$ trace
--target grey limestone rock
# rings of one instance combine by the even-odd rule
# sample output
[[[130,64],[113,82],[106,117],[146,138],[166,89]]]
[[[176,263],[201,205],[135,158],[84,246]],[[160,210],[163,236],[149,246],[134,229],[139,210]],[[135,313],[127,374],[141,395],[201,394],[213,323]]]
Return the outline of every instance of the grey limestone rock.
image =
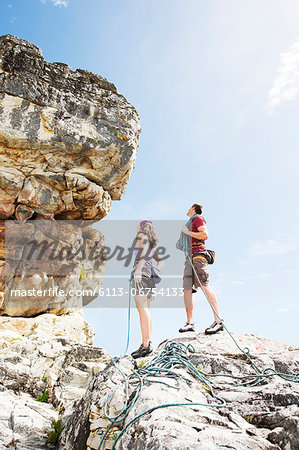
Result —
[[[34,318],[0,317],[0,449],[11,448],[33,450],[50,449],[54,447],[48,443],[48,433],[52,431],[51,424],[53,420],[57,421],[62,415],[67,416],[73,409],[73,404],[80,400],[94,376],[111,362],[111,358],[105,350],[92,346],[94,332],[84,320],[80,310],[74,310],[67,315],[57,316],[53,314],[42,314]],[[38,397],[46,395],[43,402],[37,401]]]
[[[67,244],[76,252],[83,241],[88,251],[98,242],[100,248],[104,237],[88,225],[80,226],[80,221],[89,222],[98,221],[108,214],[112,200],[120,200],[126,188],[135,160],[139,141],[140,123],[137,111],[117,90],[113,83],[100,76],[81,69],[74,71],[66,64],[45,62],[40,49],[36,45],[11,35],[0,36],[0,264],[0,315],[21,316],[32,316],[46,311],[61,315],[74,307],[80,307],[96,298],[104,266],[102,258],[86,261],[44,260],[31,267],[31,273],[24,267],[23,236],[34,237],[40,245],[45,238],[45,234],[38,222],[48,221],[53,229],[58,228],[57,222],[68,220],[78,221],[79,225],[61,224],[57,234],[62,236],[60,246]],[[10,235],[10,249],[5,239],[10,233],[4,226],[8,221],[12,229],[14,221],[28,224],[27,231],[16,226],[15,234]],[[42,299],[19,294],[33,287],[49,291]],[[71,288],[77,291],[90,290],[88,294],[75,296],[53,294],[55,288],[67,293]],[[11,292],[17,290],[18,295],[12,298]],[[57,237],[50,236],[53,242]]]
[[[264,450],[281,449],[296,450],[299,445],[299,385],[285,380],[274,375],[261,384],[253,387],[235,386],[235,381],[225,377],[213,378],[215,393],[226,401],[225,407],[193,406],[175,406],[157,409],[143,416],[129,426],[117,443],[116,449],[149,449],[153,450],[170,449],[214,450],[224,448],[248,450],[259,449]],[[65,424],[59,447],[68,450],[98,449],[99,443],[110,422],[105,418],[104,409],[105,394],[116,393],[107,405],[107,414],[113,417],[123,408],[125,401],[125,380],[113,364],[111,364],[95,376],[82,399],[75,405],[73,412],[65,420]],[[190,333],[174,338],[174,341],[193,345],[195,352],[189,354],[189,360],[203,372],[215,374],[223,373],[249,377],[257,373],[224,331],[213,336],[206,336],[202,332],[198,334]],[[172,389],[162,384],[145,381],[139,398],[124,421],[113,426],[101,449],[110,449],[119,433],[134,417],[155,406],[169,403],[194,402],[210,404],[215,401],[208,390],[181,367],[173,369],[188,379],[182,383],[180,390]],[[298,373],[299,363],[299,350],[289,344],[282,344],[256,335],[234,336],[242,348],[248,345],[253,362],[263,371],[267,367],[290,373]],[[116,365],[128,376],[138,367],[130,356],[125,356]],[[151,356],[136,361],[138,364],[150,361],[163,349],[163,343]],[[132,396],[138,385],[134,385],[129,392]],[[162,378],[162,381],[171,382],[170,378]]]

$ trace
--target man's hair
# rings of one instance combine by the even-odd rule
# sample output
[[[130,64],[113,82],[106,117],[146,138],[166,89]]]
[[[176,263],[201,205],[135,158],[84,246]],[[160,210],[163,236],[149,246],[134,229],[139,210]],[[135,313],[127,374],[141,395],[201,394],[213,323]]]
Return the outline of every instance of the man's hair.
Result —
[[[191,206],[194,207],[195,211],[195,213],[201,215],[203,211],[203,206],[199,204],[195,203]]]

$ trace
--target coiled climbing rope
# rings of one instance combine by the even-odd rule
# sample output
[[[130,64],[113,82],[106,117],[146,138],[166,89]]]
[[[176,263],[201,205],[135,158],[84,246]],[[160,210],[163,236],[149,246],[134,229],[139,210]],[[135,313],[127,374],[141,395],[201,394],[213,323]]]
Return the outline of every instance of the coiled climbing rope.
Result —
[[[141,391],[144,383],[161,383],[173,389],[180,389],[182,382],[185,381],[190,382],[190,380],[176,372],[174,369],[180,367],[184,367],[188,373],[192,375],[198,382],[202,384],[212,397],[215,402],[205,403],[193,402],[160,404],[146,410],[129,421],[121,430],[114,442],[111,450],[115,449],[116,444],[130,426],[140,418],[158,409],[175,406],[179,407],[184,406],[197,406],[222,407],[226,405],[225,400],[216,394],[213,387],[215,383],[209,378],[223,377],[230,378],[234,380],[233,386],[247,386],[252,387],[265,382],[269,377],[278,376],[283,379],[290,382],[299,382],[299,372],[295,374],[290,374],[279,372],[269,367],[262,371],[254,362],[250,356],[250,350],[246,347],[242,349],[236,340],[222,321],[224,328],[234,342],[237,347],[245,356],[257,373],[244,376],[237,376],[225,373],[208,374],[193,365],[188,358],[190,353],[194,353],[194,348],[191,344],[185,345],[181,343],[173,341],[167,341],[162,352],[147,364],[134,371],[130,376],[126,376],[123,372],[117,365],[119,357],[114,360],[114,365],[121,374],[125,382],[125,402],[123,408],[116,416],[112,417],[108,415],[107,410],[109,403],[113,397],[114,393],[107,394],[103,404],[103,410],[106,418],[110,423],[101,440],[98,449],[100,450],[108,434],[113,427],[122,425],[140,396]],[[207,300],[218,319],[221,320],[219,316],[210,302],[206,294],[195,270],[191,259],[187,251],[185,250],[186,257],[188,258],[202,290]],[[129,348],[130,323],[131,297],[131,275],[130,280],[128,316],[128,330],[127,343],[124,356]],[[166,382],[165,378],[173,379],[177,383],[174,385]],[[134,386],[134,391],[130,394],[130,387]]]
[[[175,406],[199,406],[222,407],[226,404],[225,400],[215,394],[211,381],[188,360],[189,353],[194,353],[194,348],[191,344],[187,345],[172,341],[167,341],[162,352],[158,355],[149,363],[135,371],[127,378],[120,368],[116,366],[124,378],[125,382],[125,403],[122,409],[116,416],[112,417],[108,416],[107,411],[107,407],[114,394],[107,395],[103,405],[103,409],[106,419],[110,421],[110,424],[103,436],[99,445],[98,449],[100,449],[104,442],[112,427],[123,422],[126,418],[140,396],[141,390],[145,382],[154,383],[160,383],[174,389],[180,389],[183,380],[190,382],[191,380],[172,370],[179,367],[184,367],[188,373],[192,375],[198,382],[200,382],[211,395],[215,401],[210,403],[193,402],[175,403],[169,403],[157,405],[143,412],[129,421],[127,425],[122,429],[113,444],[112,449],[115,449],[116,444],[127,429],[131,425],[141,417],[152,412],[157,409]],[[129,386],[135,383],[138,383],[132,396],[129,395]],[[176,385],[163,381],[163,378],[175,379]]]

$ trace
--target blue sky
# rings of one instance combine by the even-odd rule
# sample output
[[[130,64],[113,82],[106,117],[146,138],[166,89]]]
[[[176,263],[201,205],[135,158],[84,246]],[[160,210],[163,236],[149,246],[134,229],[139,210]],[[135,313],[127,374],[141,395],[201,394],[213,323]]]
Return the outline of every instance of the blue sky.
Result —
[[[10,33],[39,45],[46,60],[66,62],[74,69],[81,68],[100,74],[114,83],[118,89],[137,109],[141,118],[142,134],[135,168],[122,201],[114,203],[108,219],[185,219],[189,205],[195,201],[203,204],[209,231],[208,247],[216,250],[216,263],[210,270],[211,284],[217,293],[222,314],[229,328],[240,333],[255,332],[274,339],[299,344],[297,326],[298,303],[299,233],[298,192],[299,36],[298,1],[282,2],[278,0],[249,1],[159,0],[8,0],[1,2],[0,11],[1,34]],[[126,309],[86,309],[85,316],[96,331],[96,344],[119,354],[124,347],[126,332]],[[184,309],[168,310],[153,308],[153,344],[174,335],[185,320]],[[205,298],[195,299],[195,318],[197,329],[208,326],[213,320]],[[138,319],[134,310],[132,321],[131,351],[140,343]]]

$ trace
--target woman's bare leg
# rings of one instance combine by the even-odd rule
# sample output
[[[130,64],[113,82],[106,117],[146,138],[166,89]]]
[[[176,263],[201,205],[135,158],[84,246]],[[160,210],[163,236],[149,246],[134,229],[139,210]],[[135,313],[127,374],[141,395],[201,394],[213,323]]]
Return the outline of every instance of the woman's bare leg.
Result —
[[[152,320],[149,312],[150,324],[150,331],[149,340],[151,339],[152,331]],[[151,301],[150,303],[150,300],[147,300],[148,311],[149,311],[150,305]]]
[[[136,306],[139,314],[142,340],[144,347],[148,347],[151,335],[152,325],[152,323],[149,311],[149,306],[147,297],[143,296],[137,295],[133,298],[135,298]]]

